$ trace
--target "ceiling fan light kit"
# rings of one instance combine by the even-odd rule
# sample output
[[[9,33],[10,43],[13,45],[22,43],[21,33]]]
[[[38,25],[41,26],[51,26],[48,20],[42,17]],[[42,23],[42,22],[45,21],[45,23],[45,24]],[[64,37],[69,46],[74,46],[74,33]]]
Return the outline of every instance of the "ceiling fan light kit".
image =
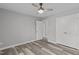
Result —
[[[44,13],[44,10],[40,9],[38,11],[39,15],[40,14]]]

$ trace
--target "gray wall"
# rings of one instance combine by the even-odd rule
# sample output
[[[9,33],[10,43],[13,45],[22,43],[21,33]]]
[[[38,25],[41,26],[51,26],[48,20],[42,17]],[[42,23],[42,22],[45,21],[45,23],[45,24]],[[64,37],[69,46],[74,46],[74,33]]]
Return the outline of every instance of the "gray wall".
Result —
[[[66,16],[58,17],[56,19],[56,42],[69,46],[74,47],[79,49],[79,13],[75,14],[69,15]]]
[[[45,35],[49,41],[54,42],[56,42],[56,18],[54,17],[49,17],[43,21],[45,24],[45,33],[46,31]]]
[[[35,40],[35,26],[34,22],[36,18],[23,15],[13,12],[3,9],[0,8],[0,45],[1,43],[0,48],[1,48],[5,47],[19,43],[26,42],[33,40]]]
[[[30,41],[35,40],[35,34],[36,36],[35,31],[35,20],[38,18],[23,15],[15,12],[10,11],[3,9],[0,8],[0,48],[6,47],[20,43],[26,42]],[[43,33],[45,33],[45,35],[48,39],[49,41],[54,42],[60,43],[66,45],[77,48],[79,48],[79,12],[78,14],[74,14],[60,17],[55,17],[53,16],[49,17],[41,22],[45,23],[41,25],[40,26],[42,26],[44,25],[45,28],[42,29],[42,27],[41,27],[41,31],[42,30],[45,32],[40,31]]]
[[[43,21],[46,23],[46,36],[50,42],[58,43],[62,44],[76,48],[78,48],[79,50],[79,13],[75,13],[75,14],[68,15],[59,17],[55,17],[53,16],[49,17]]]

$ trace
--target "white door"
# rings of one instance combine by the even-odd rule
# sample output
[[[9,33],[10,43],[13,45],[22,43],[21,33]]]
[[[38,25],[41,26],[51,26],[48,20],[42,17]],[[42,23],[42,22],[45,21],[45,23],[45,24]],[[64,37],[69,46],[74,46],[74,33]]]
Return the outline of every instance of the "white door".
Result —
[[[41,21],[36,21],[36,39],[39,40],[43,38],[45,34],[45,24]]]

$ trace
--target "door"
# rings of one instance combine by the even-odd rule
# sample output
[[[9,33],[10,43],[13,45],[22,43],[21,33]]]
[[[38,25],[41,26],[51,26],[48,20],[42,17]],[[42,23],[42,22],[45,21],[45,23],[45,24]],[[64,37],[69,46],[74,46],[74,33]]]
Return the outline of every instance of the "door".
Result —
[[[36,39],[38,40],[42,39],[45,35],[45,24],[41,21],[36,21]]]

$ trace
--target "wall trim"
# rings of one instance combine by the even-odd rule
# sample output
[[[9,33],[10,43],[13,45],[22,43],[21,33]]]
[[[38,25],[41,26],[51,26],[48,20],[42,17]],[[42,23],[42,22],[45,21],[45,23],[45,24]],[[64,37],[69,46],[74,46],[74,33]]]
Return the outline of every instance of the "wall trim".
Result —
[[[52,40],[48,40],[48,42],[55,43],[56,45],[57,42]]]
[[[13,47],[17,46],[28,43],[35,41],[37,40],[32,40],[30,41],[19,43],[12,45],[2,48],[0,48],[0,50],[2,50],[10,48],[15,48]]]

